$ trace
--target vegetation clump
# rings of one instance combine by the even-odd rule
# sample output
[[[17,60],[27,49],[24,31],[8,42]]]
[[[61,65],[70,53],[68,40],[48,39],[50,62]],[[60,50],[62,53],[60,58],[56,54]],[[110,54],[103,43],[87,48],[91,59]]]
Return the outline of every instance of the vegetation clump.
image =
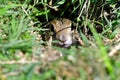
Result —
[[[120,61],[119,63],[120,55],[120,0],[0,0],[0,80],[97,80],[95,79],[102,80],[119,80],[120,78],[119,73],[120,75]],[[73,37],[77,40],[76,44],[72,43]],[[61,24],[64,29],[57,30],[56,26],[61,28]],[[70,41],[70,45],[66,40],[70,38],[71,43]],[[64,20],[68,20],[69,24]],[[64,35],[62,35],[62,31],[64,31]],[[68,28],[64,28],[65,25]],[[66,37],[66,33],[69,33]]]

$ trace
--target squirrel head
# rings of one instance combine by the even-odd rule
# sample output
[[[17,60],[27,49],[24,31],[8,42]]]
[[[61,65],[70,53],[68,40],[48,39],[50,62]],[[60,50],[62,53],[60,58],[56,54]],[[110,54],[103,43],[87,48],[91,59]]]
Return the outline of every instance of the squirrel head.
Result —
[[[58,19],[56,19],[50,22],[53,26],[54,28],[54,30],[56,34],[56,39],[58,39],[60,41],[59,44],[60,45],[64,47],[69,47],[72,43],[72,33],[71,28],[72,22],[68,19],[63,18],[62,20],[61,17],[58,21]]]

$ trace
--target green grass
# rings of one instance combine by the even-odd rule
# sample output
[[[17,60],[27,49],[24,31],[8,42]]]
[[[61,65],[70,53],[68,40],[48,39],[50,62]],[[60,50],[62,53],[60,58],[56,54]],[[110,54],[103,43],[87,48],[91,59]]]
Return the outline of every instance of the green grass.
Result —
[[[49,4],[49,0],[39,0],[37,3],[37,0],[1,0],[0,3],[0,80],[60,80],[58,79],[65,80],[93,80],[97,79],[104,80],[119,80],[120,68],[119,70],[120,64],[119,60],[120,58],[120,48],[116,49],[116,48],[120,42],[119,33],[120,35],[119,29],[120,31],[120,7],[115,7],[120,4],[115,0],[105,0],[107,1],[100,0],[102,1],[96,0],[70,0],[72,1],[68,2],[65,0],[60,0],[62,1],[57,0],[52,3],[52,5]],[[77,23],[78,27],[76,27],[80,30],[80,34],[85,44],[85,46],[76,45],[72,45],[71,48],[67,49],[68,48],[63,48],[53,45],[49,44],[52,42],[48,41],[44,41],[40,38],[42,33],[46,33],[47,30],[43,29],[43,25],[47,23],[49,21],[55,18],[59,18],[60,17],[66,17]],[[56,51],[59,51],[56,53],[62,53],[62,57],[54,61],[50,62],[45,62],[44,59],[42,60],[41,56],[47,53],[53,55],[53,58],[58,56],[52,54]],[[105,12],[108,7],[106,9],[106,5],[110,5],[113,9],[108,15],[109,15],[114,12],[113,18],[109,18],[105,13]],[[96,25],[100,25],[103,29],[103,31],[99,33],[98,33],[96,29]],[[108,56],[109,54],[112,50],[116,50],[116,54],[115,52],[112,57]],[[89,30],[91,33],[84,32],[82,29],[85,29],[86,26],[88,32]],[[47,44],[48,46],[43,45],[43,43]],[[47,58],[51,58],[49,55]],[[52,50],[53,48],[53,51],[49,51]]]

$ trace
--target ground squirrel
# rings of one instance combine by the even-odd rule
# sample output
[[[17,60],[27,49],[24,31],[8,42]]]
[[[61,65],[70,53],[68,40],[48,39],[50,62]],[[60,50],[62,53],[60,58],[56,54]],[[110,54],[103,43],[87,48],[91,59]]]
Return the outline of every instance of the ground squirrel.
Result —
[[[72,25],[72,21],[68,19],[64,18],[59,18],[61,19],[55,19],[51,21],[50,20],[50,24],[52,24],[54,28],[54,30],[56,34],[56,39],[58,39],[60,41],[59,44],[60,45],[64,47],[68,47],[72,45],[72,44],[77,42],[77,41],[82,45],[84,45],[78,33],[76,32],[78,31],[73,31],[71,27]]]

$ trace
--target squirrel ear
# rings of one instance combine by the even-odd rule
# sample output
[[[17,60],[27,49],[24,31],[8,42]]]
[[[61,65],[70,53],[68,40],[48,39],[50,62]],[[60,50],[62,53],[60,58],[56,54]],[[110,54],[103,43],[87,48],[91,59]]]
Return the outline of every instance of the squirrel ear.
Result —
[[[56,32],[54,30],[54,26],[51,24],[50,23],[49,27],[52,32]]]
[[[49,29],[49,30],[54,32],[54,26],[55,25],[51,24],[51,22],[49,22],[43,26],[43,28],[48,29]]]

